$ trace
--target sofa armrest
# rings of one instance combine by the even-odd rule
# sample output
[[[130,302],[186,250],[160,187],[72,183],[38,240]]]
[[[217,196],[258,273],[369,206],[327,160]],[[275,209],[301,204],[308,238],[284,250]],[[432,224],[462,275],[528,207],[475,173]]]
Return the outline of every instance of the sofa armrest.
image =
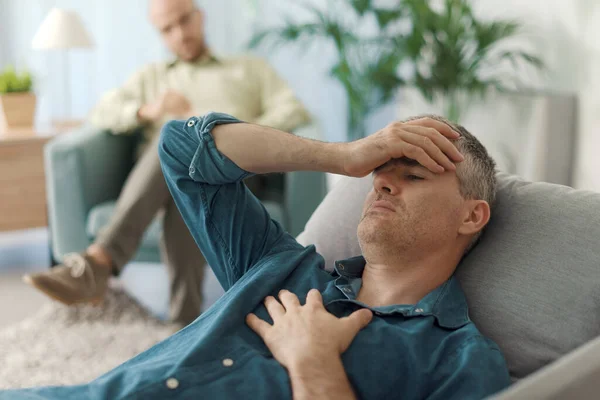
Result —
[[[493,400],[539,399],[588,399],[597,398],[600,391],[600,336],[571,352],[554,362],[492,397]]]
[[[46,145],[44,149],[49,224],[52,241],[52,256],[59,261],[66,253],[84,250],[90,243],[85,228],[88,213],[92,207],[104,201],[116,198],[133,164],[134,137],[117,136],[90,126],[86,126],[68,133],[57,136]]]
[[[325,174],[320,172],[295,171],[286,173],[285,185],[284,202],[287,213],[287,230],[294,237],[301,233],[306,223],[314,211],[321,202],[325,196],[327,191]],[[311,124],[298,128],[293,132],[298,136],[305,137],[311,139],[322,140],[322,136],[317,125]]]

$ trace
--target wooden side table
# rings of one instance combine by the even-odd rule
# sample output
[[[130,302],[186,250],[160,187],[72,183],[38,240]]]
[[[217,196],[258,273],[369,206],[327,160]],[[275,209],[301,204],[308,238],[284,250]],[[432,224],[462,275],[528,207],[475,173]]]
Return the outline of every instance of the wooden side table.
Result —
[[[48,226],[43,152],[43,147],[52,137],[66,131],[68,127],[51,127],[46,129],[34,128],[17,129],[6,131],[0,131],[0,231],[18,230]]]

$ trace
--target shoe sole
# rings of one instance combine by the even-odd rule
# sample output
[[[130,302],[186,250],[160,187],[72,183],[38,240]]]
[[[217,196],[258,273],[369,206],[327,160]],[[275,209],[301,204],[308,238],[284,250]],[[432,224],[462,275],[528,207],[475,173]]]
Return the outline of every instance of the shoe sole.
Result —
[[[33,287],[52,299],[57,301],[65,305],[69,306],[83,304],[88,303],[95,307],[102,305],[104,298],[102,297],[95,298],[75,301],[70,302],[63,299],[48,291],[44,288],[36,283],[28,274],[22,277],[22,281],[32,287]]]

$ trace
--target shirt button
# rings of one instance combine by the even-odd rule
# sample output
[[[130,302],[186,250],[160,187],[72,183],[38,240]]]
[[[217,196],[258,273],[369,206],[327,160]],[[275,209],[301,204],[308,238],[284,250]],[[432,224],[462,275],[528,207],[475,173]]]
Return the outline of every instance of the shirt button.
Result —
[[[343,288],[343,291],[347,293],[350,293],[352,290],[349,288]]]
[[[340,270],[344,270],[344,268],[345,268],[343,264],[338,264],[338,266]]]
[[[223,366],[227,367],[231,367],[234,363],[235,362],[231,359],[227,358],[222,361]]]
[[[374,314],[377,316],[381,316],[381,312],[375,312]]]
[[[194,167],[190,167],[189,170],[190,173],[193,174],[194,174],[196,170],[195,169]]]
[[[169,378],[166,382],[166,386],[170,389],[176,389],[179,385],[179,383],[177,379],[173,378]]]
[[[194,126],[195,125],[195,121],[193,120],[191,120],[187,122],[187,126],[190,127]]]
[[[414,312],[420,313],[424,311],[422,308],[418,308],[414,310],[416,311]]]

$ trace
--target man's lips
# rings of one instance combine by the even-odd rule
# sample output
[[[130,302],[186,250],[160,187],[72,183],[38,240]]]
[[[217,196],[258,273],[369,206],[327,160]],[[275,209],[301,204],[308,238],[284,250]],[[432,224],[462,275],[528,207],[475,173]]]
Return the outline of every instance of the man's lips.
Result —
[[[388,201],[384,200],[378,200],[374,202],[373,202],[370,208],[371,210],[376,209],[381,210],[385,210],[394,212],[397,210],[396,209],[392,203]]]

